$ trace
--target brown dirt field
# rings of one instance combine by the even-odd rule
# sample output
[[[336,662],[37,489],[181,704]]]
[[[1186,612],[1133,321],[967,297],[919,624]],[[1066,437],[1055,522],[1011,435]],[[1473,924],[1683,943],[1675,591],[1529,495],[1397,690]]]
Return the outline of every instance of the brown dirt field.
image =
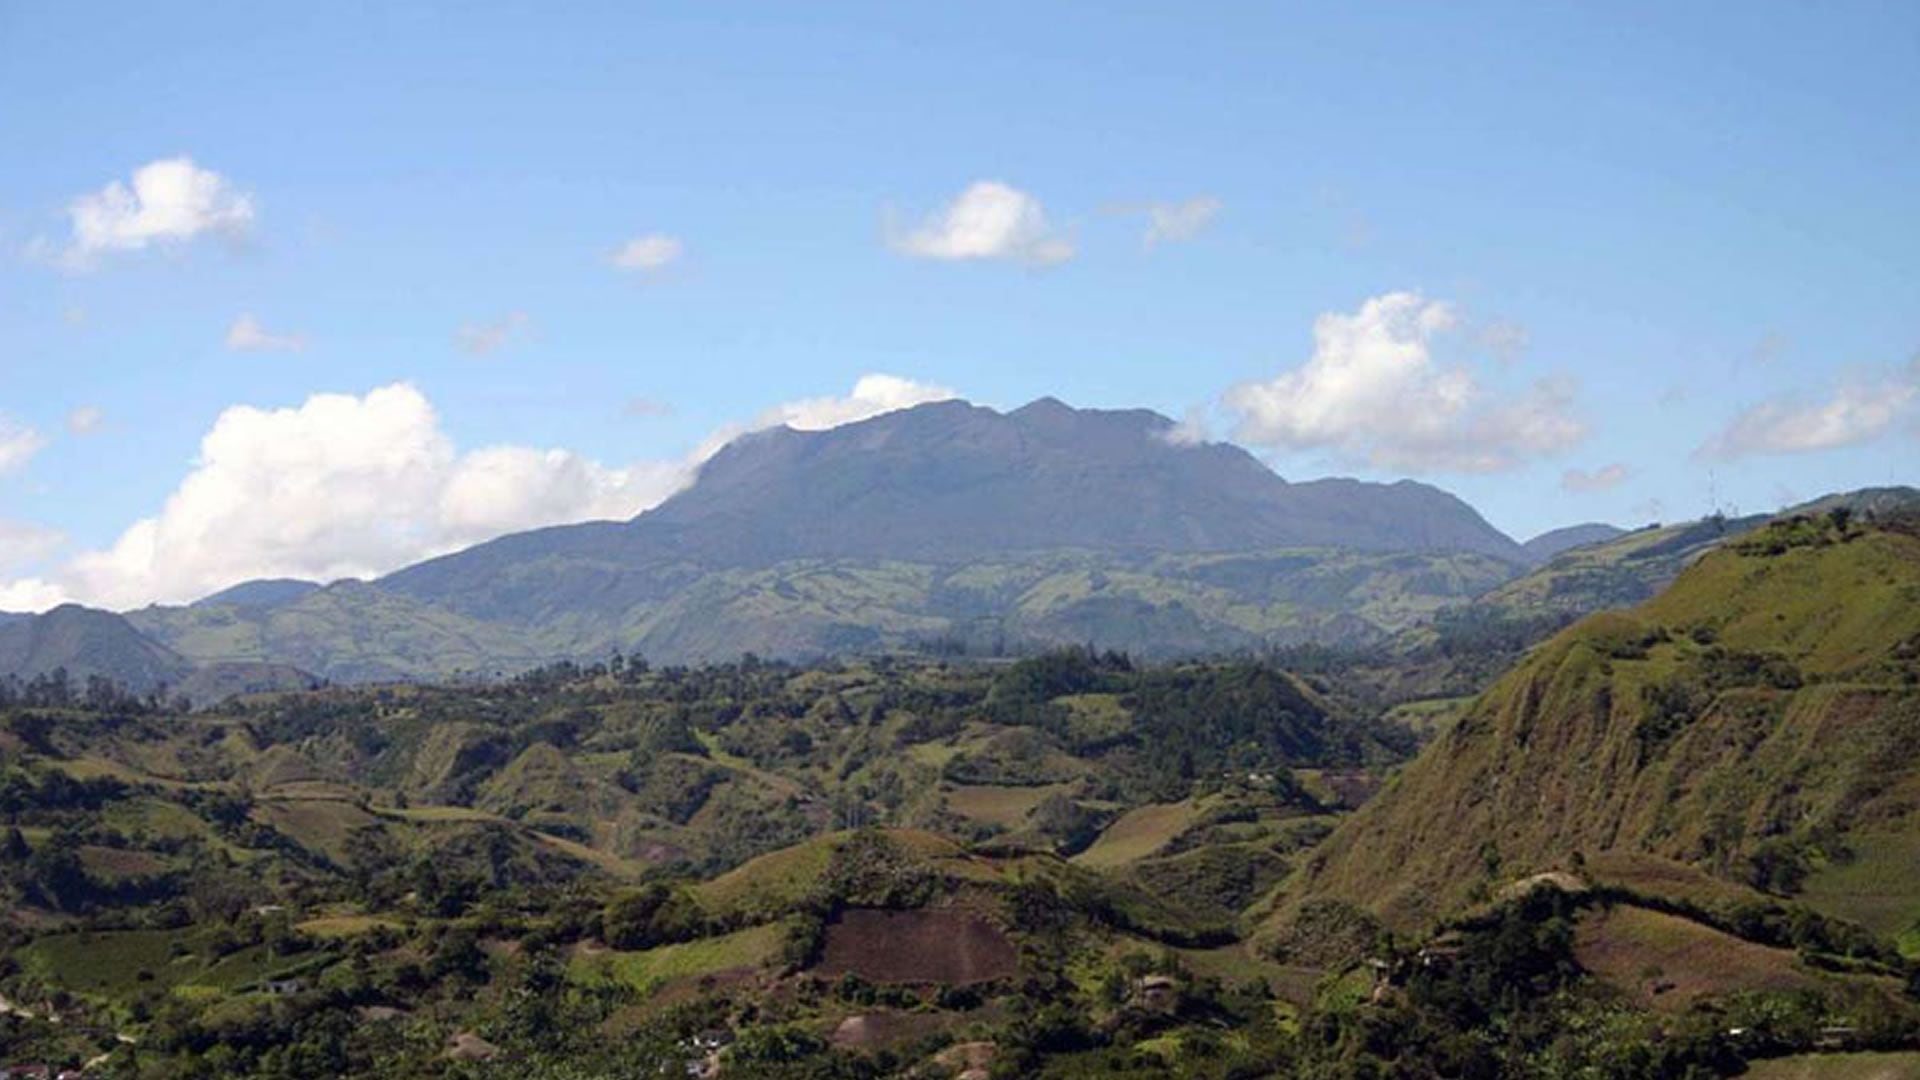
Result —
[[[1338,798],[1343,807],[1356,808],[1371,798],[1383,784],[1383,777],[1366,770],[1335,771],[1329,770],[1323,774],[1322,780]]]
[[[1682,1012],[1699,999],[1752,990],[1792,991],[1814,987],[1817,981],[1799,968],[1794,952],[1748,942],[1689,920],[1645,909],[1624,906],[1583,917],[1575,933],[1575,960],[1589,972],[1629,993],[1639,1004],[1664,1012]]]
[[[939,910],[900,912],[855,908],[843,913],[828,926],[822,958],[815,970],[828,977],[851,972],[871,982],[962,985],[1010,977],[1017,969],[1017,953],[1012,943],[992,922],[961,911]]]
[[[954,1026],[962,1019],[951,1014],[880,1011],[845,1017],[832,1031],[831,1040],[833,1046],[844,1049],[875,1049],[917,1041]]]

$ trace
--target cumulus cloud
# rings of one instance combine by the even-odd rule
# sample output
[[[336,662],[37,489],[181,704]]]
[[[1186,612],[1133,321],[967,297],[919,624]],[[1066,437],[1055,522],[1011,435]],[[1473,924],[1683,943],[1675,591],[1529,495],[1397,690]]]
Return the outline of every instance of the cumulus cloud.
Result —
[[[262,352],[279,351],[298,351],[306,348],[307,340],[303,334],[277,334],[269,332],[253,313],[243,313],[234,320],[225,336],[225,345],[229,350]]]
[[[1810,400],[1800,395],[1788,395],[1761,402],[1743,411],[1696,451],[1700,457],[1734,459],[1755,455],[1806,453],[1866,443],[1882,436],[1920,406],[1920,356],[1903,367],[1850,373],[1825,397]]]
[[[1355,314],[1325,313],[1315,320],[1315,354],[1303,364],[1271,380],[1244,383],[1229,389],[1222,401],[1237,417],[1236,438],[1255,445],[1287,450],[1328,449],[1354,462],[1413,472],[1491,472],[1513,467],[1530,459],[1567,449],[1585,436],[1585,426],[1573,413],[1573,388],[1566,380],[1543,379],[1521,394],[1502,396],[1487,391],[1471,368],[1440,364],[1431,352],[1435,339],[1458,326],[1454,308],[1409,291],[1369,298]]]
[[[47,441],[37,430],[0,414],[0,476],[23,466],[45,446]]]
[[[0,609],[37,610],[68,599],[114,608],[190,600],[253,577],[292,577],[323,580],[373,576],[504,533],[569,522],[632,517],[691,483],[703,462],[734,436],[778,423],[817,430],[951,395],[950,391],[886,374],[859,379],[849,396],[798,400],[768,410],[749,423],[721,430],[684,456],[612,466],[564,449],[502,445],[460,451],[445,433],[429,400],[409,383],[392,384],[361,395],[317,393],[296,407],[270,409],[236,405],[222,412],[204,437],[192,468],[155,514],[134,523],[108,548],[78,553],[48,575],[0,582]]]
[[[902,255],[940,260],[1008,260],[1048,266],[1070,260],[1076,252],[1072,240],[1049,225],[1042,204],[1037,198],[999,181],[985,180],[972,183],[954,200],[927,217],[918,227],[902,233],[890,228],[889,246]]]
[[[850,394],[838,397],[818,397],[783,403],[761,413],[751,426],[761,428],[784,425],[802,431],[824,430],[922,404],[952,399],[958,395],[949,388],[888,374],[868,374],[857,380]]]
[[[65,601],[65,595],[49,582],[31,577],[10,581],[6,579],[57,551],[65,542],[65,536],[58,530],[34,524],[0,519],[0,611],[38,611]]]
[[[455,343],[464,351],[477,356],[484,356],[498,351],[512,343],[523,335],[530,322],[526,312],[514,311],[496,320],[488,322],[471,322],[463,324],[455,331]]]
[[[99,190],[73,199],[68,208],[72,236],[64,253],[67,263],[85,266],[101,254],[142,250],[157,244],[183,244],[205,234],[239,237],[249,232],[255,219],[254,199],[218,173],[198,167],[188,156],[153,161],[134,170],[129,184],[115,179]]]
[[[1146,247],[1152,248],[1162,243],[1190,241],[1208,226],[1223,208],[1223,204],[1218,198],[1203,196],[1176,203],[1153,203],[1144,208],[1149,222],[1143,240]]]
[[[75,436],[85,436],[97,432],[103,423],[105,418],[103,410],[94,405],[83,405],[70,410],[64,422],[69,433]]]
[[[671,491],[676,479],[648,468],[611,469],[563,451],[499,446],[458,454],[424,395],[408,384],[394,384],[360,395],[316,394],[297,407],[274,409],[237,406],[224,410],[204,437],[193,468],[154,516],[135,522],[109,549],[79,553],[57,575],[61,590],[91,603],[120,607],[148,602],[189,600],[247,578],[288,576],[324,579],[372,575],[509,530],[593,518],[630,516]]]
[[[43,579],[30,577],[8,581],[0,581],[0,612],[20,613],[44,611],[69,601],[68,595],[58,586]]]
[[[1562,474],[1561,489],[1575,493],[1594,493],[1610,490],[1618,486],[1630,477],[1632,471],[1624,464],[1612,463],[1591,471],[1576,468],[1567,470]]]
[[[677,238],[660,232],[636,236],[611,253],[608,258],[610,265],[619,270],[647,274],[657,273],[680,259],[684,252],[684,244]]]

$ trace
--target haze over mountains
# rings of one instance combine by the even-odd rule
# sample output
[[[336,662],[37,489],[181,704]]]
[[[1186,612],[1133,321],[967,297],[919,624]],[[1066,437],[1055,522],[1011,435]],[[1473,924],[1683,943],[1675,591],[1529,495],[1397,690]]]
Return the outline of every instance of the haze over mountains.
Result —
[[[639,650],[658,662],[699,662],[752,653],[789,657],[927,647],[993,652],[1086,641],[1160,656],[1309,642],[1377,642],[1502,586],[1527,597],[1525,570],[1583,545],[1627,542],[1618,528],[1585,524],[1516,544],[1461,500],[1429,485],[1333,479],[1291,484],[1235,445],[1182,442],[1172,421],[1149,411],[1076,410],[1048,397],[1006,414],[956,400],[924,405],[824,431],[769,430],[740,438],[710,459],[693,486],[629,522],[598,522],[516,533],[367,582],[248,581],[183,607],[150,607],[119,617],[73,609],[0,623],[0,670],[27,677],[63,666],[76,677],[100,673],[144,689],[212,663],[304,672],[345,681],[497,675],[551,660]],[[1569,614],[1649,595],[1679,570],[1675,560],[1642,566],[1617,560],[1540,588]]]

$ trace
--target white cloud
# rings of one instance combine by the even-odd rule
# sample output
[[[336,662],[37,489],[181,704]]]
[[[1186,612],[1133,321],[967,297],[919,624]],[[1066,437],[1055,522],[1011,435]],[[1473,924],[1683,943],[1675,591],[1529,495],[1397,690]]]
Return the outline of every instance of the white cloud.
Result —
[[[1542,380],[1520,395],[1501,397],[1486,391],[1469,367],[1442,365],[1432,356],[1432,342],[1459,322],[1451,306],[1405,291],[1370,298],[1353,314],[1325,313],[1314,322],[1315,352],[1306,363],[1271,380],[1244,383],[1230,389],[1222,400],[1238,417],[1236,437],[1251,444],[1287,450],[1329,449],[1352,461],[1413,472],[1491,472],[1513,467],[1531,458],[1567,449],[1584,437],[1585,427],[1573,414],[1572,385],[1563,380]]]
[[[76,436],[86,436],[98,431],[105,419],[103,410],[94,405],[82,405],[70,411],[66,417],[65,424],[69,433]]]
[[[64,543],[64,535],[58,530],[34,524],[0,519],[0,572],[10,572],[49,555]]]
[[[1520,359],[1531,343],[1531,334],[1525,326],[1508,320],[1496,320],[1481,327],[1477,335],[1480,346],[1491,356],[1504,363],[1512,363]]]
[[[952,399],[958,395],[948,388],[887,374],[862,375],[847,396],[804,399],[780,404],[760,414],[752,426],[762,428],[782,425],[805,431],[824,430],[922,404]]]
[[[1186,410],[1181,419],[1158,433],[1157,437],[1172,446],[1199,446],[1211,441],[1212,424],[1207,410],[1204,406],[1196,405]]]
[[[1630,477],[1631,471],[1625,464],[1612,463],[1591,471],[1576,468],[1567,470],[1562,474],[1561,489],[1575,493],[1592,493],[1606,491],[1618,486]]]
[[[1071,239],[1049,226],[1042,204],[1035,197],[1003,183],[987,180],[972,183],[954,200],[926,218],[919,227],[902,234],[890,228],[890,247],[907,256],[944,260],[972,260],[1003,259],[1050,266],[1071,259],[1076,252]]]
[[[677,237],[659,233],[653,233],[634,237],[608,256],[609,264],[620,270],[648,274],[657,273],[681,258],[684,253],[684,245]]]
[[[133,523],[109,549],[80,552],[47,576],[0,582],[0,609],[37,610],[68,599],[114,608],[190,600],[253,577],[293,577],[322,580],[373,576],[510,531],[588,520],[630,518],[691,483],[702,463],[730,439],[748,430],[782,424],[817,430],[952,395],[950,391],[893,376],[868,375],[846,396],[793,401],[767,410],[748,424],[725,428],[682,457],[610,466],[564,449],[498,445],[461,452],[444,432],[434,409],[420,390],[401,382],[360,395],[316,394],[297,407],[270,409],[234,405],[221,413],[203,438],[194,465],[155,515]]]
[[[269,332],[253,313],[243,313],[234,320],[224,338],[227,349],[238,351],[298,351],[306,348],[307,340],[303,334],[277,334]]]
[[[78,197],[67,207],[73,234],[64,256],[71,265],[85,266],[102,253],[143,250],[154,244],[185,243],[204,233],[240,237],[249,231],[256,215],[251,195],[237,190],[221,174],[197,167],[190,158],[184,156],[153,161],[133,171],[130,185],[115,179],[97,192]]]
[[[0,581],[0,611],[13,613],[45,611],[66,602],[70,599],[57,585],[39,578],[25,578],[11,581]]]
[[[1868,442],[1886,433],[1920,404],[1920,356],[1903,367],[1872,372],[1856,372],[1846,376],[1825,400],[1809,400],[1793,394],[1765,401],[1748,408],[1699,448],[1698,456],[1725,459],[1755,455],[1815,452]]]
[[[526,312],[514,311],[497,320],[490,322],[462,324],[455,332],[456,344],[464,351],[477,356],[487,355],[502,349],[522,336],[530,322]]]
[[[1223,207],[1223,203],[1215,197],[1203,196],[1176,203],[1157,203],[1147,205],[1148,227],[1144,235],[1144,243],[1149,249],[1162,242],[1185,242],[1194,238],[1209,225]]]
[[[45,610],[67,599],[57,587],[41,579],[31,577],[9,581],[4,578],[49,556],[64,544],[65,536],[57,530],[29,523],[0,520],[0,612]]]
[[[46,445],[47,441],[37,430],[0,414],[0,476],[22,467]]]

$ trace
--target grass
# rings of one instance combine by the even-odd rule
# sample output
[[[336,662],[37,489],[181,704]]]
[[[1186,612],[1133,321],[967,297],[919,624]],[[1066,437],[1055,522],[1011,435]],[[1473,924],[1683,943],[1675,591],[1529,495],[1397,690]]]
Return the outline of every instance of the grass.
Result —
[[[1744,1076],[1749,1080],[1920,1080],[1920,1052],[1864,1052],[1860,1053],[1813,1054],[1753,1062]]]
[[[955,813],[968,818],[1009,829],[1019,828],[1033,809],[1055,794],[1067,795],[1077,786],[1071,782],[1036,786],[986,785],[953,786],[946,794],[946,805]]]
[[[1385,716],[1386,720],[1405,724],[1419,734],[1423,740],[1430,740],[1446,733],[1466,710],[1474,698],[1467,696],[1428,699],[1404,703],[1390,710]]]
[[[1074,857],[1074,863],[1093,869],[1117,868],[1153,855],[1191,825],[1200,810],[1200,805],[1192,799],[1170,804],[1152,804],[1134,809],[1113,822],[1087,850]]]
[[[648,995],[669,981],[762,967],[778,955],[787,931],[784,923],[769,923],[722,936],[664,946],[637,952],[578,952],[569,963],[569,978],[587,985],[624,984]]]
[[[312,937],[330,939],[357,937],[383,928],[400,929],[402,924],[390,919],[367,915],[340,915],[314,918],[297,924],[296,929]]]
[[[1860,834],[1848,838],[1854,858],[1827,866],[1809,878],[1800,899],[1819,912],[1858,923],[1886,936],[1899,936],[1920,925],[1920,834]]]
[[[215,959],[197,950],[203,944],[194,931],[141,930],[68,933],[41,937],[15,953],[24,971],[76,993],[122,1002],[156,989],[201,996],[229,993],[265,979],[330,963],[333,957],[326,952],[311,952],[289,957],[274,957],[265,946],[250,946]]]
[[[832,853],[844,840],[846,834],[830,834],[757,857],[730,871],[695,887],[695,894],[706,911],[718,915],[783,911],[804,898],[817,886],[828,869]]]
[[[507,820],[486,811],[460,806],[441,806],[436,805],[401,808],[380,808],[379,814],[420,823],[474,822],[494,822]]]
[[[254,816],[310,850],[318,851],[343,864],[347,861],[348,838],[355,830],[378,822],[374,815],[350,802],[328,799],[274,799],[263,799],[255,805]]]

